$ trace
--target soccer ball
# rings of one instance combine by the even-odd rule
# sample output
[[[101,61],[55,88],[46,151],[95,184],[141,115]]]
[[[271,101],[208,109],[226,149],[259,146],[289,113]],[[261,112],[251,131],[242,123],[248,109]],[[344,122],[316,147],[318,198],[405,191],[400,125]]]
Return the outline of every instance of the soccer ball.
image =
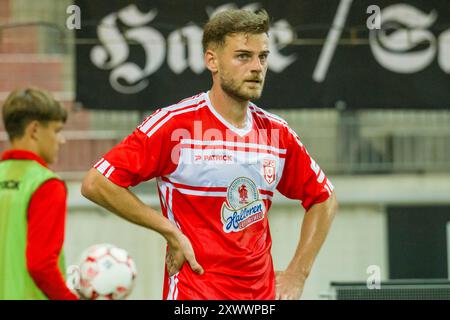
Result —
[[[119,300],[124,299],[132,292],[137,274],[135,263],[126,251],[111,244],[97,244],[86,249],[81,255],[79,263],[79,282],[77,287],[77,291],[81,298],[91,300]]]

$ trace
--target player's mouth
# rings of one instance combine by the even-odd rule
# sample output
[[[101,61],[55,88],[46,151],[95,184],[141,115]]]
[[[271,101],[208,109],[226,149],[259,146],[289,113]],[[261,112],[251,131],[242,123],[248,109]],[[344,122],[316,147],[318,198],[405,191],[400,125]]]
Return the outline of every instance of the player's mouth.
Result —
[[[245,82],[255,84],[262,84],[262,80],[258,79],[248,79],[250,80],[245,80]]]

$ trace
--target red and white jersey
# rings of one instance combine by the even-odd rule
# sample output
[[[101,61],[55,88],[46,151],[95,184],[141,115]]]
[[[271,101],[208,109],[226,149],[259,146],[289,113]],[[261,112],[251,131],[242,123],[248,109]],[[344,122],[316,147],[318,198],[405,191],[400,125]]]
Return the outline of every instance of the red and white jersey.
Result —
[[[123,187],[133,186],[156,177],[162,211],[165,216],[176,224],[192,243],[197,260],[206,272],[202,275],[195,274],[186,262],[178,274],[168,278],[167,269],[163,295],[165,299],[273,299],[275,295],[273,265],[271,255],[271,239],[268,222],[268,215],[275,189],[288,198],[298,199],[307,210],[314,204],[326,201],[334,187],[319,167],[311,158],[297,136],[284,120],[259,108],[250,102],[248,110],[246,127],[239,129],[233,126],[217,113],[210,102],[208,93],[203,93],[158,110],[151,115],[132,133],[105,155],[94,167],[114,183]]]

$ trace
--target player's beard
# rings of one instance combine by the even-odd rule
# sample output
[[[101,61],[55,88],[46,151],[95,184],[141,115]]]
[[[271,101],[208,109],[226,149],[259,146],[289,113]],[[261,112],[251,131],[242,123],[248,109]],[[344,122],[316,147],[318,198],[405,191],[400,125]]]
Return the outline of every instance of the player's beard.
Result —
[[[241,100],[248,101],[258,100],[261,96],[264,84],[264,75],[257,76],[240,81],[235,79],[231,76],[228,77],[220,74],[220,82],[222,90],[231,96]],[[260,82],[259,87],[251,89],[247,87],[245,80],[259,80]]]

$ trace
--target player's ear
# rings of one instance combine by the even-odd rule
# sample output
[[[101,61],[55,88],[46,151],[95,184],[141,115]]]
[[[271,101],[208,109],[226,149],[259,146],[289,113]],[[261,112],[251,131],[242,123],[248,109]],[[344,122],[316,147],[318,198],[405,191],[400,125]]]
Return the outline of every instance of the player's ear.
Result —
[[[217,52],[211,49],[207,49],[204,55],[205,64],[208,69],[213,73],[216,73],[218,70],[218,59]]]
[[[29,137],[35,140],[38,138],[40,127],[41,129],[41,125],[38,120],[33,120],[27,124],[24,131],[25,136]]]

